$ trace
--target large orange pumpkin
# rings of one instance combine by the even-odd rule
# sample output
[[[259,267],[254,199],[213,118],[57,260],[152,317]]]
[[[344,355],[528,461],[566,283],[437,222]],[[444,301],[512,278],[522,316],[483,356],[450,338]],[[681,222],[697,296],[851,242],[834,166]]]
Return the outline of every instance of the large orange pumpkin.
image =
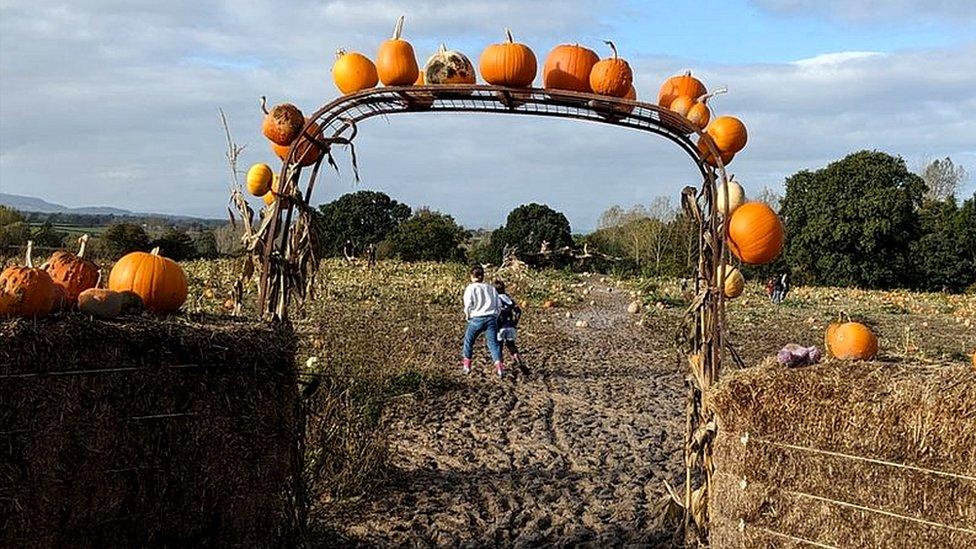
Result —
[[[283,146],[287,146],[299,136],[304,125],[305,120],[301,111],[294,105],[286,103],[274,106],[265,116],[262,129],[264,135],[274,143]]]
[[[784,243],[784,228],[778,215],[766,204],[759,202],[747,202],[734,210],[729,218],[728,229],[729,245],[733,254],[745,263],[757,265],[771,262],[781,253]]]
[[[45,269],[55,283],[62,288],[67,306],[76,303],[80,293],[97,285],[100,277],[100,269],[96,263],[84,258],[89,235],[85,234],[79,238],[80,247],[77,255],[63,251],[58,251],[54,253],[46,264]]]
[[[843,324],[830,324],[827,329],[825,337],[825,345],[829,353],[834,357],[845,360],[870,360],[878,353],[878,340],[871,330],[863,324],[855,322],[848,322]]]
[[[355,52],[348,53],[342,49],[336,51],[336,61],[332,69],[333,80],[338,89],[344,94],[348,94],[375,87],[378,82],[377,68],[371,60],[362,54]]]
[[[133,252],[120,259],[113,267],[109,277],[108,289],[119,292],[132,291],[140,297],[147,308],[155,312],[168,313],[177,311],[185,302],[187,295],[187,280],[182,268],[174,261],[159,255],[160,250],[157,246],[151,253]]]
[[[262,163],[258,163],[251,166],[248,171],[246,177],[247,190],[254,196],[262,196],[268,192],[273,178],[273,170],[266,164]]]
[[[376,60],[376,67],[379,79],[385,86],[408,86],[417,82],[419,69],[412,45],[401,38],[404,16],[400,16],[396,23],[392,38],[384,41],[379,48]]]
[[[479,68],[482,77],[488,84],[511,87],[526,87],[531,85],[536,75],[537,67],[537,61],[535,55],[529,47],[523,44],[514,42],[511,31],[506,28],[507,42],[489,45],[482,53],[479,60]]]
[[[32,254],[33,242],[28,240],[27,247],[25,266],[11,266],[3,270],[0,274],[0,316],[40,317],[48,314],[57,308],[64,294],[45,270],[33,267]]]
[[[720,151],[736,153],[743,149],[747,141],[747,130],[743,123],[737,118],[730,116],[722,116],[717,118],[708,125],[706,132],[713,140],[716,146]]]
[[[673,101],[678,97],[682,96],[692,98],[698,98],[707,93],[705,86],[698,79],[693,77],[691,71],[689,70],[683,74],[670,77],[663,83],[660,89],[658,103],[662,108],[670,108]]]
[[[594,65],[599,61],[598,55],[593,51],[578,44],[564,44],[556,46],[548,55],[543,68],[543,86],[546,88],[588,93],[592,91],[590,87],[590,74]]]
[[[296,157],[298,160],[298,165],[302,167],[308,166],[313,164],[321,157],[321,150],[316,144],[309,141],[307,136],[319,137],[319,126],[313,123],[301,138],[297,145]],[[284,162],[288,157],[290,146],[282,146],[272,143],[272,151]]]
[[[632,69],[626,61],[619,58],[615,45],[610,41],[606,41],[612,52],[612,56],[597,62],[591,70],[589,81],[591,90],[596,94],[617,97],[625,97],[632,85],[633,77]]]

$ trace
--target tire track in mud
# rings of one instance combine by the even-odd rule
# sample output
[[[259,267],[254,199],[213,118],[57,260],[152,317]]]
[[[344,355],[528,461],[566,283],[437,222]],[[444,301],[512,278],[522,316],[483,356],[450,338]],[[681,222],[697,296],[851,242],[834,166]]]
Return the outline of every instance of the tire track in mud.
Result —
[[[522,547],[544,544],[598,546],[616,545],[665,546],[666,533],[648,530],[653,506],[664,493],[663,480],[680,485],[682,469],[683,373],[678,370],[670,337],[677,316],[672,312],[651,314],[642,328],[635,325],[637,317],[626,313],[627,293],[602,289],[589,294],[594,303],[560,310],[528,310],[519,337],[533,374],[528,378],[497,380],[485,365],[463,381],[460,389],[429,400],[397,407],[393,421],[393,459],[397,480],[381,491],[324,519],[348,537],[343,545],[380,546],[396,545],[477,547],[491,544]],[[587,321],[589,328],[577,328],[576,320]]]

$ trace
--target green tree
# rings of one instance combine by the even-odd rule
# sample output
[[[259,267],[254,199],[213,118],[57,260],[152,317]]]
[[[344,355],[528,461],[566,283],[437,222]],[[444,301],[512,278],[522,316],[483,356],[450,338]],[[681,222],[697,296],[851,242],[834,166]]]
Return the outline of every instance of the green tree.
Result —
[[[139,224],[121,222],[123,223],[114,223],[107,228],[100,238],[104,244],[104,248],[107,253],[117,257],[133,251],[147,251],[149,248],[150,241],[146,232]]]
[[[464,261],[464,251],[460,248],[467,236],[467,232],[455,222],[452,216],[423,208],[401,224],[389,239],[390,249],[392,254],[406,261]]]
[[[49,247],[61,247],[62,243],[67,235],[65,232],[56,230],[49,220],[34,228],[31,232],[31,238],[34,242],[34,246]]]
[[[859,151],[814,172],[802,171],[788,178],[780,212],[785,220],[787,236],[786,260],[798,281],[812,284],[882,288],[910,284],[909,244],[918,237],[921,228],[917,214],[925,188],[924,180],[908,171],[903,160],[878,151]]]
[[[926,200],[919,213],[922,236],[910,246],[915,278],[913,286],[922,290],[959,292],[976,283],[976,194],[959,208],[954,197],[943,200]]]
[[[566,246],[572,246],[573,242],[570,225],[565,215],[545,205],[534,203],[518,206],[509,213],[504,228],[492,234],[492,242],[500,241],[501,245],[516,246],[519,253],[535,253],[540,251],[545,243],[549,249],[557,249]]]
[[[7,248],[16,248],[26,243],[30,236],[30,228],[23,215],[16,210],[4,206],[0,206],[0,256],[7,255],[14,255],[19,252]]]
[[[194,235],[193,239],[193,243],[195,250],[195,257],[210,259],[218,257],[219,253],[215,234],[213,230],[201,230]]]
[[[197,249],[193,239],[184,230],[175,228],[170,228],[161,236],[150,243],[150,248],[160,247],[160,254],[176,261],[181,261],[191,259],[198,257]]]
[[[319,227],[317,232],[322,254],[329,256],[337,256],[342,254],[342,249],[347,241],[351,243],[355,253],[359,253],[370,244],[377,244],[390,236],[403,221],[410,217],[410,208],[392,199],[385,193],[372,191],[360,191],[347,194],[330,203],[320,206]]]

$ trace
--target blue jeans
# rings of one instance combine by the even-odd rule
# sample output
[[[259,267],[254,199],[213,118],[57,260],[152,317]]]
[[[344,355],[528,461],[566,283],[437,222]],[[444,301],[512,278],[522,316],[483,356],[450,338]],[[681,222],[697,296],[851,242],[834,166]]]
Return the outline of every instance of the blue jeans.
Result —
[[[474,342],[481,333],[485,331],[488,347],[493,360],[499,363],[502,359],[502,349],[497,337],[497,317],[491,315],[487,316],[474,317],[468,320],[464,337],[463,350],[463,357],[468,359],[472,358]]]

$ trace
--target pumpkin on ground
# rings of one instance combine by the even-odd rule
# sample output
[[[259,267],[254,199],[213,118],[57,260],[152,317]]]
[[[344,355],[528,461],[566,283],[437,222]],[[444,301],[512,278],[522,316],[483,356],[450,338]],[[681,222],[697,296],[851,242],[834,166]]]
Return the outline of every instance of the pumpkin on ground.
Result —
[[[746,198],[743,187],[732,176],[727,183],[720,183],[716,188],[716,206],[719,212],[727,216],[733,212],[744,203]]]
[[[81,293],[78,297],[78,307],[80,312],[103,319],[114,319],[124,314],[137,312],[143,308],[142,300],[136,292],[129,291],[119,292],[105,289],[91,288]]]
[[[275,105],[265,116],[262,129],[264,135],[275,144],[288,147],[300,134],[305,122],[304,116],[298,108],[290,103]]]
[[[837,358],[845,360],[871,360],[878,352],[878,342],[876,337],[868,327],[860,323],[854,322],[848,322],[841,324],[830,324],[827,329],[825,337],[825,345],[831,355]]]
[[[401,38],[404,21],[404,16],[399,16],[392,37],[380,44],[376,60],[376,68],[379,80],[386,86],[408,86],[417,82],[419,69],[412,45]]]
[[[187,282],[185,274],[179,264],[172,260],[159,255],[160,251],[158,247],[149,252],[133,252],[123,257],[114,265],[110,274],[108,288],[118,292],[133,291],[140,297],[147,308],[155,312],[166,313],[177,311],[185,302],[187,295]]]
[[[592,91],[590,87],[590,74],[594,66],[599,60],[598,55],[593,51],[578,44],[563,44],[555,47],[547,56],[543,69],[543,86],[546,88],[588,93]]]
[[[78,239],[80,246],[77,255],[64,251],[58,251],[54,253],[46,264],[45,269],[55,284],[61,287],[64,292],[65,305],[72,305],[76,302],[80,293],[97,285],[100,277],[100,269],[98,265],[84,257],[89,236],[85,234]]]
[[[683,116],[694,126],[700,130],[706,129],[711,118],[711,112],[707,104],[708,100],[719,94],[726,93],[726,89],[722,88],[713,92],[701,96],[697,98],[693,98],[686,96],[678,96],[670,103],[669,109]]]
[[[722,289],[725,297],[731,299],[737,298],[743,293],[745,281],[743,276],[738,269],[730,265],[723,265],[716,270],[718,284]]]
[[[336,61],[333,66],[332,71],[333,80],[337,88],[344,94],[349,94],[375,87],[378,82],[377,68],[369,58],[357,52],[346,52],[343,48],[336,51]]]
[[[59,304],[59,298],[63,298],[64,294],[45,270],[33,266],[32,255],[33,241],[28,241],[27,246],[25,266],[11,266],[4,269],[0,275],[0,316],[40,317],[48,314],[57,308]]]
[[[313,123],[305,133],[300,137],[297,146],[296,155],[298,166],[305,167],[313,164],[321,157],[321,149],[314,143],[310,141],[307,136],[319,137],[320,131],[319,126]],[[282,146],[272,143],[272,151],[283,161],[287,160],[290,146]]]
[[[442,43],[439,50],[430,57],[425,66],[425,81],[429,84],[474,84],[476,80],[476,72],[470,60],[461,52],[447,49]]]
[[[660,89],[658,103],[662,108],[671,108],[672,103],[677,97],[699,98],[707,93],[705,86],[697,78],[693,77],[691,71],[689,70],[683,74],[670,77],[663,83]]]
[[[270,189],[271,183],[274,175],[272,169],[266,164],[262,163],[258,163],[251,166],[248,171],[246,177],[247,190],[254,196],[260,197],[267,193]]]
[[[595,94],[617,97],[624,97],[630,90],[633,80],[633,73],[631,68],[625,60],[619,58],[615,45],[610,41],[606,41],[612,52],[612,57],[598,61],[592,68],[589,78],[590,88]]]
[[[514,42],[511,31],[506,28],[507,42],[489,45],[482,53],[479,60],[479,68],[482,77],[488,84],[511,87],[526,87],[531,85],[536,75],[537,69],[537,60],[531,49],[524,44]]]
[[[743,123],[737,118],[730,116],[720,116],[709,124],[705,131],[712,139],[718,149],[723,153],[727,152],[736,153],[743,149],[747,142],[747,131]]]
[[[729,246],[733,254],[745,263],[756,265],[770,263],[781,253],[784,243],[784,228],[778,215],[766,204],[759,202],[747,202],[739,207],[731,214],[728,224],[728,238]]]

